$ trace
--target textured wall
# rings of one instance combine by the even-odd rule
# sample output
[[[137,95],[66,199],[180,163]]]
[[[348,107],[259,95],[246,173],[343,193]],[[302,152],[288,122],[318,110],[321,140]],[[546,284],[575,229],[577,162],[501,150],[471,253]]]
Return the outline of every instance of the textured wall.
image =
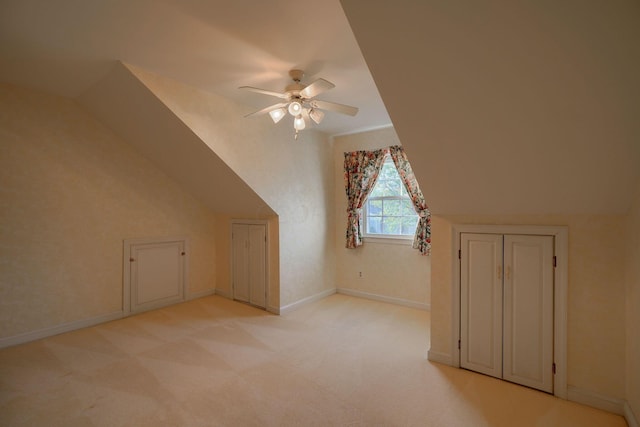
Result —
[[[279,270],[279,287],[272,282],[269,306],[282,307],[334,287],[333,216],[333,169],[331,144],[324,134],[309,129],[301,133],[297,141],[293,139],[293,127],[291,119],[285,119],[275,126],[268,116],[244,118],[253,109],[232,102],[219,96],[135,68],[129,67],[151,91],[152,91],[255,191],[278,214],[279,222],[277,231],[279,236],[279,257],[271,267],[272,275]]]
[[[122,307],[122,263],[123,239],[162,236],[188,236],[191,244],[189,293],[215,288],[214,216],[197,201],[115,135],[96,121],[71,100],[8,85],[0,85],[0,337],[7,337],[56,325],[120,311]]]
[[[346,199],[343,176],[344,152],[357,150],[381,148],[401,144],[392,127],[373,131],[336,137],[334,141],[335,208],[336,226],[335,230],[336,242],[336,283],[338,287],[406,300],[428,305],[430,301],[430,278],[431,256],[423,256],[409,245],[367,242],[357,249],[345,249],[345,236],[347,219],[346,210]],[[363,272],[363,277],[359,278],[359,272]]]
[[[452,247],[451,234],[451,223],[437,215],[432,215],[432,247],[431,256],[432,260],[431,277],[431,346],[430,350],[451,356],[451,336],[452,332],[451,309],[452,299],[451,284],[453,278],[451,268],[451,251]]]
[[[637,420],[640,420],[640,326],[640,281],[640,185],[638,185],[631,211],[629,215],[626,236],[627,240],[626,263],[626,280],[627,284],[626,291],[626,313],[627,341],[626,376],[627,380],[626,389],[626,398]]]
[[[433,224],[432,323],[431,346],[434,351],[449,355],[451,351],[451,224],[516,224],[539,225],[567,225],[569,230],[568,339],[567,347],[568,359],[568,385],[616,398],[623,398],[625,386],[625,321],[623,308],[625,304],[624,273],[624,249],[625,217],[621,215],[562,215],[518,216],[435,216]]]

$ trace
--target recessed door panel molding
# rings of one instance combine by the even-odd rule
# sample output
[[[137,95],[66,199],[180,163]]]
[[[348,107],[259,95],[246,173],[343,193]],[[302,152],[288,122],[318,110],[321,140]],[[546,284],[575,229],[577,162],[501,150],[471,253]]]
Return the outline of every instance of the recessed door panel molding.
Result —
[[[177,303],[185,300],[187,279],[188,240],[182,238],[160,238],[128,239],[124,241],[123,298],[123,314],[141,312]]]
[[[453,365],[480,372],[551,393],[562,398],[567,398],[566,370],[567,280],[568,227],[545,226],[453,225],[452,253],[453,258],[452,319],[453,332],[452,341]],[[495,321],[500,318],[500,332],[496,332]],[[495,302],[497,294],[501,294],[502,302]],[[501,250],[501,255],[492,252]]]
[[[232,273],[233,289],[233,298],[238,301],[249,302],[250,293],[249,276],[249,231],[248,226],[241,224],[233,224],[232,237],[232,262],[233,268]]]
[[[504,326],[503,379],[552,393],[553,391],[553,236],[538,236],[504,235]]]
[[[464,234],[462,238],[461,293],[461,304],[462,308],[461,329],[461,362],[462,367],[496,377],[502,377],[502,252],[502,236],[479,234]]]
[[[251,264],[249,270],[249,281],[250,285],[249,294],[249,302],[254,305],[264,308],[266,308],[266,226],[259,224],[249,224],[249,259]]]
[[[233,220],[231,226],[232,257],[231,261],[232,279],[232,293],[234,299],[265,309],[268,301],[268,225],[267,221],[257,220]]]

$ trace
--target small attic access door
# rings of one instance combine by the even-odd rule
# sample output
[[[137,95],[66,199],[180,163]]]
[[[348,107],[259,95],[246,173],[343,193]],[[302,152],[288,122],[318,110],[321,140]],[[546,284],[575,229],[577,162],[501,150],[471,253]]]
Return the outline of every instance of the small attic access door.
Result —
[[[267,292],[267,223],[260,221],[247,221],[235,220],[232,224],[232,285],[233,299],[266,309]]]
[[[184,301],[187,278],[187,249],[188,243],[185,238],[150,238],[148,239],[129,239],[124,241],[124,260],[123,311],[125,315],[141,312],[162,307]]]

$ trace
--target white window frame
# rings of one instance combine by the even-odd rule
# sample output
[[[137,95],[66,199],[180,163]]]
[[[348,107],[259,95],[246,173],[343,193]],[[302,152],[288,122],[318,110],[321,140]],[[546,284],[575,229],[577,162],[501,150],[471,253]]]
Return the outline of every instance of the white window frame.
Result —
[[[366,242],[405,245],[412,245],[414,239],[415,233],[408,235],[375,234],[371,233],[367,233],[368,225],[368,218],[367,211],[368,203],[371,198],[369,196],[362,209],[361,222],[363,225],[363,238]],[[407,200],[411,201],[411,197],[407,196],[388,196],[378,199],[383,200]],[[390,162],[397,171],[395,164],[391,156],[387,154],[383,162],[383,167],[386,162]],[[404,184],[401,180],[401,185],[405,192],[407,192]],[[416,227],[417,223],[418,219],[416,219]],[[372,193],[375,188],[375,187],[371,191]]]

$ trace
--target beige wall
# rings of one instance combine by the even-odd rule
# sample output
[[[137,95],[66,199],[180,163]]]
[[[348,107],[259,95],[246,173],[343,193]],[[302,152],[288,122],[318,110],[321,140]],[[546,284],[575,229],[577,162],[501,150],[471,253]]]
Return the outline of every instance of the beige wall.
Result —
[[[431,257],[422,255],[410,245],[403,245],[367,242],[357,249],[345,249],[345,236],[347,219],[346,210],[346,199],[343,176],[344,152],[350,151],[381,148],[400,144],[397,136],[392,127],[373,131],[336,137],[334,141],[333,153],[335,183],[335,209],[336,225],[335,229],[336,243],[336,287],[388,297],[397,298],[428,306],[430,302],[430,279]],[[359,278],[359,272],[363,272],[363,277]]]
[[[627,242],[626,261],[627,266],[626,271],[626,326],[627,330],[626,339],[627,356],[626,361],[626,398],[637,420],[640,420],[640,292],[640,185],[638,185],[628,220],[626,235]]]
[[[516,224],[539,225],[567,225],[569,230],[568,340],[568,385],[614,398],[625,398],[625,321],[623,308],[625,299],[624,278],[624,266],[625,216],[617,215],[469,216],[449,216],[435,215],[432,224],[433,259],[432,278],[432,320],[431,349],[436,352],[451,355],[451,224]]]
[[[279,256],[270,267],[273,275],[279,271],[279,288],[272,283],[269,305],[273,307],[283,307],[305,298],[334,288],[333,183],[333,170],[331,144],[327,136],[311,129],[303,131],[297,141],[293,139],[293,126],[291,120],[286,119],[276,125],[267,116],[248,118],[242,117],[253,111],[250,107],[239,105],[219,96],[131,67],[134,74],[182,120],[278,214],[278,226],[269,228],[277,237]]]
[[[0,84],[0,337],[8,337],[65,323],[118,312],[122,309],[122,263],[123,239],[166,236],[188,236],[191,244],[189,293],[215,289],[216,271],[214,242],[217,233],[213,214],[124,142],[90,116],[73,101],[14,86]]]

